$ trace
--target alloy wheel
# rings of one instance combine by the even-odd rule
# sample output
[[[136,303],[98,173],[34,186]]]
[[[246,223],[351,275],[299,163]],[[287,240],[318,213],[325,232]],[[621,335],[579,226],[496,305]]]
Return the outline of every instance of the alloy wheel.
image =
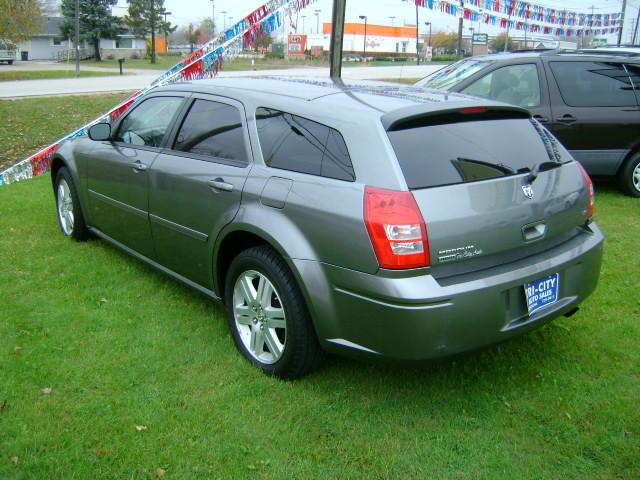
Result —
[[[264,364],[274,364],[283,356],[286,342],[286,318],[280,296],[271,281],[263,274],[254,270],[248,270],[239,275],[235,283],[233,295],[233,310],[236,328],[243,345],[253,358]]]
[[[65,179],[61,179],[58,185],[57,194],[57,205],[59,221],[64,234],[68,236],[72,235],[74,226],[73,200],[69,186]]]

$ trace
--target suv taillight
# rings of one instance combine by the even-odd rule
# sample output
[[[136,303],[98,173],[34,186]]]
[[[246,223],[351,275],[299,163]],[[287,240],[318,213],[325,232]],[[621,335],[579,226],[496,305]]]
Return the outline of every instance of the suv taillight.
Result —
[[[427,232],[424,220],[412,193],[377,188],[366,186],[364,197],[364,220],[379,263],[382,268],[393,269],[409,269],[430,266],[430,259]]]
[[[588,201],[588,220],[592,220],[595,213],[595,195],[593,183],[590,177],[582,165],[578,161],[577,163],[582,173],[587,187],[589,200]]]

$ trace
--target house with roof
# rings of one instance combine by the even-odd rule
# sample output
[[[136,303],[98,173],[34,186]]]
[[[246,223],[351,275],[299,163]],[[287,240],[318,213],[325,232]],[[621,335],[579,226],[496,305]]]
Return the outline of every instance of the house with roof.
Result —
[[[60,29],[64,17],[44,17],[43,22],[43,30],[18,46],[18,58],[24,60],[64,60],[74,58],[74,49],[72,40],[64,37]],[[129,58],[135,55],[142,58],[146,55],[147,40],[128,31],[112,39],[100,39],[101,58],[108,58],[112,56],[116,58]],[[84,40],[80,46],[81,52],[81,57],[87,58],[94,55],[93,46]]]

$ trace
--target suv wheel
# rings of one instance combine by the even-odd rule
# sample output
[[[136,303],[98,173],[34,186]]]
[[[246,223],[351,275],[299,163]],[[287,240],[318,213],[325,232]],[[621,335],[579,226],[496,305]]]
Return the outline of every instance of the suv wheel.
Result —
[[[624,163],[619,173],[619,180],[620,188],[628,195],[636,197],[640,197],[640,152],[636,152]]]
[[[248,360],[267,374],[290,379],[302,377],[318,366],[322,358],[322,352],[317,340],[306,305],[294,278],[285,262],[270,246],[260,246],[248,249],[239,254],[232,263],[226,278],[225,293],[225,302],[228,312],[228,321],[236,346]]]
[[[70,236],[77,240],[82,241],[88,239],[90,235],[84,221],[79,202],[76,189],[71,176],[67,168],[63,167],[58,172],[56,178],[55,186],[56,206],[60,228],[65,236]]]

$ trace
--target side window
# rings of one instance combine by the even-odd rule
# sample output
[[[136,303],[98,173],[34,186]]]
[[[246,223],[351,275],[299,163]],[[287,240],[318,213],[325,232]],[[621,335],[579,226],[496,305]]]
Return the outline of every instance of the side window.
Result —
[[[640,65],[635,65],[627,64],[626,67],[631,77],[632,82],[634,86],[639,105],[640,103]]]
[[[630,78],[622,66],[618,64],[601,62],[550,62],[550,66],[559,88],[563,99],[567,105],[575,107],[611,107],[636,105],[636,100]]]
[[[227,104],[211,101],[197,99],[192,105],[178,133],[173,149],[179,151],[215,158],[224,159],[247,163],[247,157],[241,113],[236,107]]]
[[[259,108],[256,113],[257,127],[264,160],[268,166],[275,168],[341,180],[354,181],[355,175],[347,147],[341,134],[336,130],[313,121],[294,115],[275,110],[264,108]]]
[[[124,119],[120,125],[116,139],[116,141],[138,146],[160,147],[167,130],[179,108],[183,100],[181,97],[154,97],[144,101],[128,115]]]
[[[537,65],[533,64],[524,64],[502,67],[495,70],[483,77],[464,89],[462,93],[503,102],[527,108],[540,106],[541,101],[540,82]]]

